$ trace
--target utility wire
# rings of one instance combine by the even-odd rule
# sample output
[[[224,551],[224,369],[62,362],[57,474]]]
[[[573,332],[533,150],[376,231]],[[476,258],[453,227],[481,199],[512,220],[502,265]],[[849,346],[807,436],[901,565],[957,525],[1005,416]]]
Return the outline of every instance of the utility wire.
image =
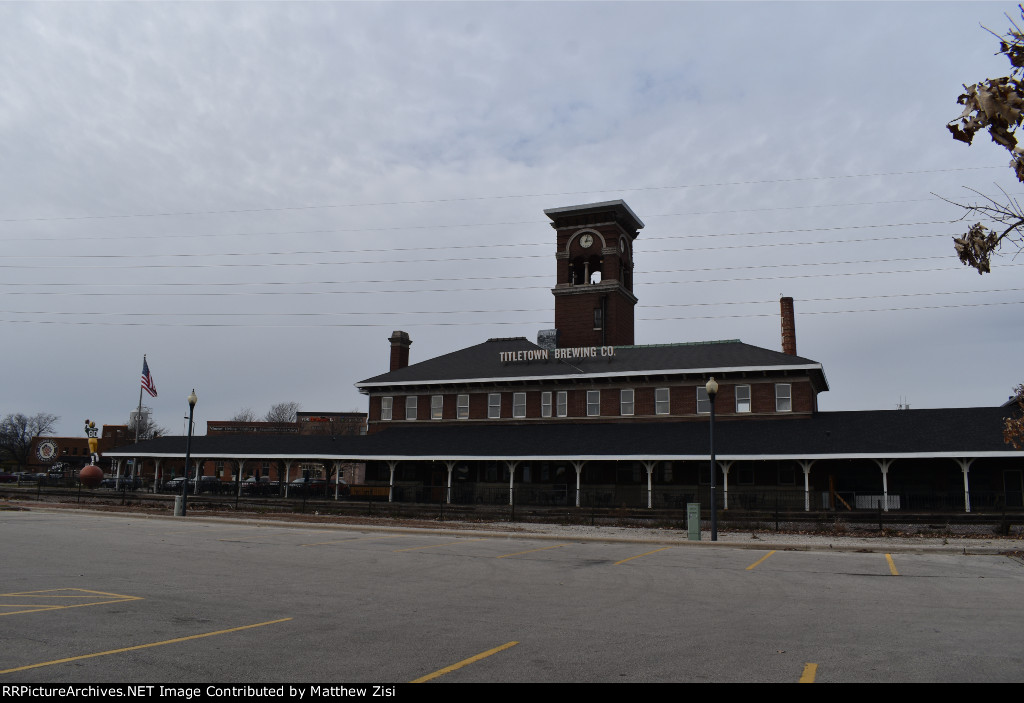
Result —
[[[469,292],[551,290],[551,286],[499,286],[495,287],[481,287],[406,289],[360,290],[292,291],[208,292],[143,292],[133,293],[133,297],[148,296],[159,296],[174,297],[183,296],[216,297],[272,295],[280,296],[359,295],[443,293],[462,293]],[[961,267],[947,266],[927,269],[906,269],[882,271],[863,271],[732,278],[693,279],[643,282],[641,287],[657,285],[678,285],[809,279],[855,276],[905,274],[958,271]],[[5,295],[73,296],[78,297],[124,296],[124,292],[94,292],[12,291]],[[1011,263],[1002,267],[1023,265]],[[340,281],[335,284],[343,285],[350,282]],[[191,284],[190,289],[198,284]]]
[[[141,213],[51,217],[3,218],[0,222],[26,222],[71,221],[206,215],[256,213],[389,206],[432,204],[543,197],[556,197],[602,193],[646,192],[664,190],[723,187],[747,185],[854,179],[872,177],[885,177],[997,169],[1005,166],[972,167],[834,175],[736,181],[622,188],[611,188],[541,193],[505,194],[414,200],[276,207]]]
[[[337,255],[422,251],[505,248],[550,247],[550,243],[526,242],[425,247],[395,247],[380,249],[351,249],[205,253],[101,254],[67,254],[7,255],[4,259],[144,259],[168,257],[173,258],[260,256]],[[789,246],[826,245],[946,237],[957,236],[960,232],[952,234],[926,234],[847,239],[786,242],[753,243],[640,251],[638,255],[672,252],[692,252]],[[674,240],[691,237],[696,238],[705,237],[738,236],[753,234],[778,234],[782,231],[751,233],[727,233],[707,235],[683,235],[679,237],[652,237],[644,241]],[[933,223],[916,223],[877,225],[877,227],[906,226],[921,224],[947,224],[941,221]],[[492,256],[487,258],[497,260],[529,257]],[[801,232],[824,231],[825,228],[801,231]],[[390,263],[390,261],[373,261],[364,263]],[[839,229],[853,229],[848,226]]]
[[[538,308],[449,310],[364,311],[308,312],[191,312],[187,313],[86,311],[71,312],[67,311],[46,311],[0,310],[0,314],[33,315],[74,315],[97,316],[160,317],[174,317],[178,316],[201,317],[231,316],[236,317],[287,316],[330,317],[404,315],[434,315],[527,313],[550,312],[550,307]],[[1024,291],[1024,288],[1010,288],[969,291],[946,291],[815,298],[800,298],[801,306],[807,303],[901,298],[912,297],[930,297],[946,295],[967,295]],[[778,300],[765,300],[678,303],[645,305],[644,308],[676,308],[748,305],[777,305]]]
[[[142,322],[71,321],[57,320],[0,320],[0,324],[24,324],[131,327],[139,326],[153,327],[228,328],[281,328],[285,329],[298,328],[369,328],[392,327],[393,323],[382,324],[376,323],[340,323],[291,325],[275,324],[190,323]],[[1024,304],[1024,301],[1007,301],[1003,302],[971,303],[942,305],[850,310],[816,311],[804,311],[800,315],[824,315],[913,311],[998,306]],[[458,322],[412,321],[402,322],[403,326],[417,327],[428,326],[434,327],[449,326],[532,325],[552,325],[551,319],[545,320],[507,321],[489,320],[485,322],[475,321]],[[730,319],[776,317],[779,313],[751,313],[743,314],[676,317],[639,317],[637,321],[678,321],[712,319]]]

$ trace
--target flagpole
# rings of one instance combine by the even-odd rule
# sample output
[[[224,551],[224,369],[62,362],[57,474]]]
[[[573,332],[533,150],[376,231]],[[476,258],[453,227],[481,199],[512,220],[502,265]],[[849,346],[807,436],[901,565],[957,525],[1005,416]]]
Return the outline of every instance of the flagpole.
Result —
[[[136,420],[136,424],[135,443],[137,444],[139,441],[139,429],[141,416],[142,400],[143,387],[140,382],[139,400]],[[144,368],[146,364],[146,354],[144,354]]]

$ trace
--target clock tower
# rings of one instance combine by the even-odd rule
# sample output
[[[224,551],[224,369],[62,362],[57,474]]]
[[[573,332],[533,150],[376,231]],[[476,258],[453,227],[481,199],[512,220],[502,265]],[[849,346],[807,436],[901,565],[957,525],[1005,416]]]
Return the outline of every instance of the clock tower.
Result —
[[[555,297],[555,325],[558,329],[558,347],[634,345],[634,309],[637,299],[633,293],[633,243],[644,225],[623,200],[603,202],[544,210],[557,234],[557,274],[556,285],[552,292]]]

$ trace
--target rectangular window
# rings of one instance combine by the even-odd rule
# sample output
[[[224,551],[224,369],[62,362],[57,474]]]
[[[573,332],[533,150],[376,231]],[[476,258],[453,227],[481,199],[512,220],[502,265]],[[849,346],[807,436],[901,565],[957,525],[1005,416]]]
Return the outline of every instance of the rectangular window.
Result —
[[[697,386],[696,389],[697,411],[698,414],[710,414],[711,410],[711,406],[706,387],[702,386]]]
[[[620,392],[620,415],[627,416],[632,416],[634,413],[634,391],[631,389],[622,389]]]
[[[460,394],[457,398],[457,419],[468,419],[469,415],[469,394]]]
[[[513,418],[526,418],[526,392],[517,392],[513,394]]]
[[[587,391],[587,416],[600,416],[600,391],[596,390]]]
[[[749,385],[739,385],[735,387],[736,409],[736,413],[747,413],[751,412],[751,397],[750,392],[751,390]]]
[[[655,412],[659,415],[666,415],[670,413],[670,393],[668,388],[657,388],[655,391]]]
[[[381,400],[381,420],[388,421],[392,420],[393,397],[383,397]]]
[[[406,405],[405,420],[417,420],[417,412],[418,396],[406,396]]]
[[[500,393],[492,393],[488,395],[488,418],[493,419],[500,418],[501,401],[501,397]]]
[[[788,412],[792,411],[791,384],[781,384],[775,384],[776,394],[776,412]]]
[[[431,419],[436,420],[442,419],[443,413],[443,395],[433,395],[431,398]]]
[[[561,391],[557,393],[557,417],[567,417],[567,391]]]
[[[542,417],[549,418],[552,416],[552,392],[543,392],[541,398],[541,413]]]

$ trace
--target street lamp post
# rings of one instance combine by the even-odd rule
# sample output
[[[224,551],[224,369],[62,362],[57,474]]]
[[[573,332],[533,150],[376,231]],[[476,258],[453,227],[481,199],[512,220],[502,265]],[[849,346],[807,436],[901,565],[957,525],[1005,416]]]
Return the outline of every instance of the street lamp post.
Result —
[[[182,485],[182,504],[181,515],[186,516],[190,456],[191,442],[193,430],[193,420],[194,408],[197,402],[197,398],[194,388],[187,398],[189,406],[188,428],[185,461],[185,468],[184,479]]]
[[[711,523],[711,541],[717,541],[717,516],[716,493],[716,466],[714,440],[715,400],[718,390],[718,385],[714,377],[710,377],[705,387],[709,401],[710,407],[709,441],[710,445],[710,501]]]

